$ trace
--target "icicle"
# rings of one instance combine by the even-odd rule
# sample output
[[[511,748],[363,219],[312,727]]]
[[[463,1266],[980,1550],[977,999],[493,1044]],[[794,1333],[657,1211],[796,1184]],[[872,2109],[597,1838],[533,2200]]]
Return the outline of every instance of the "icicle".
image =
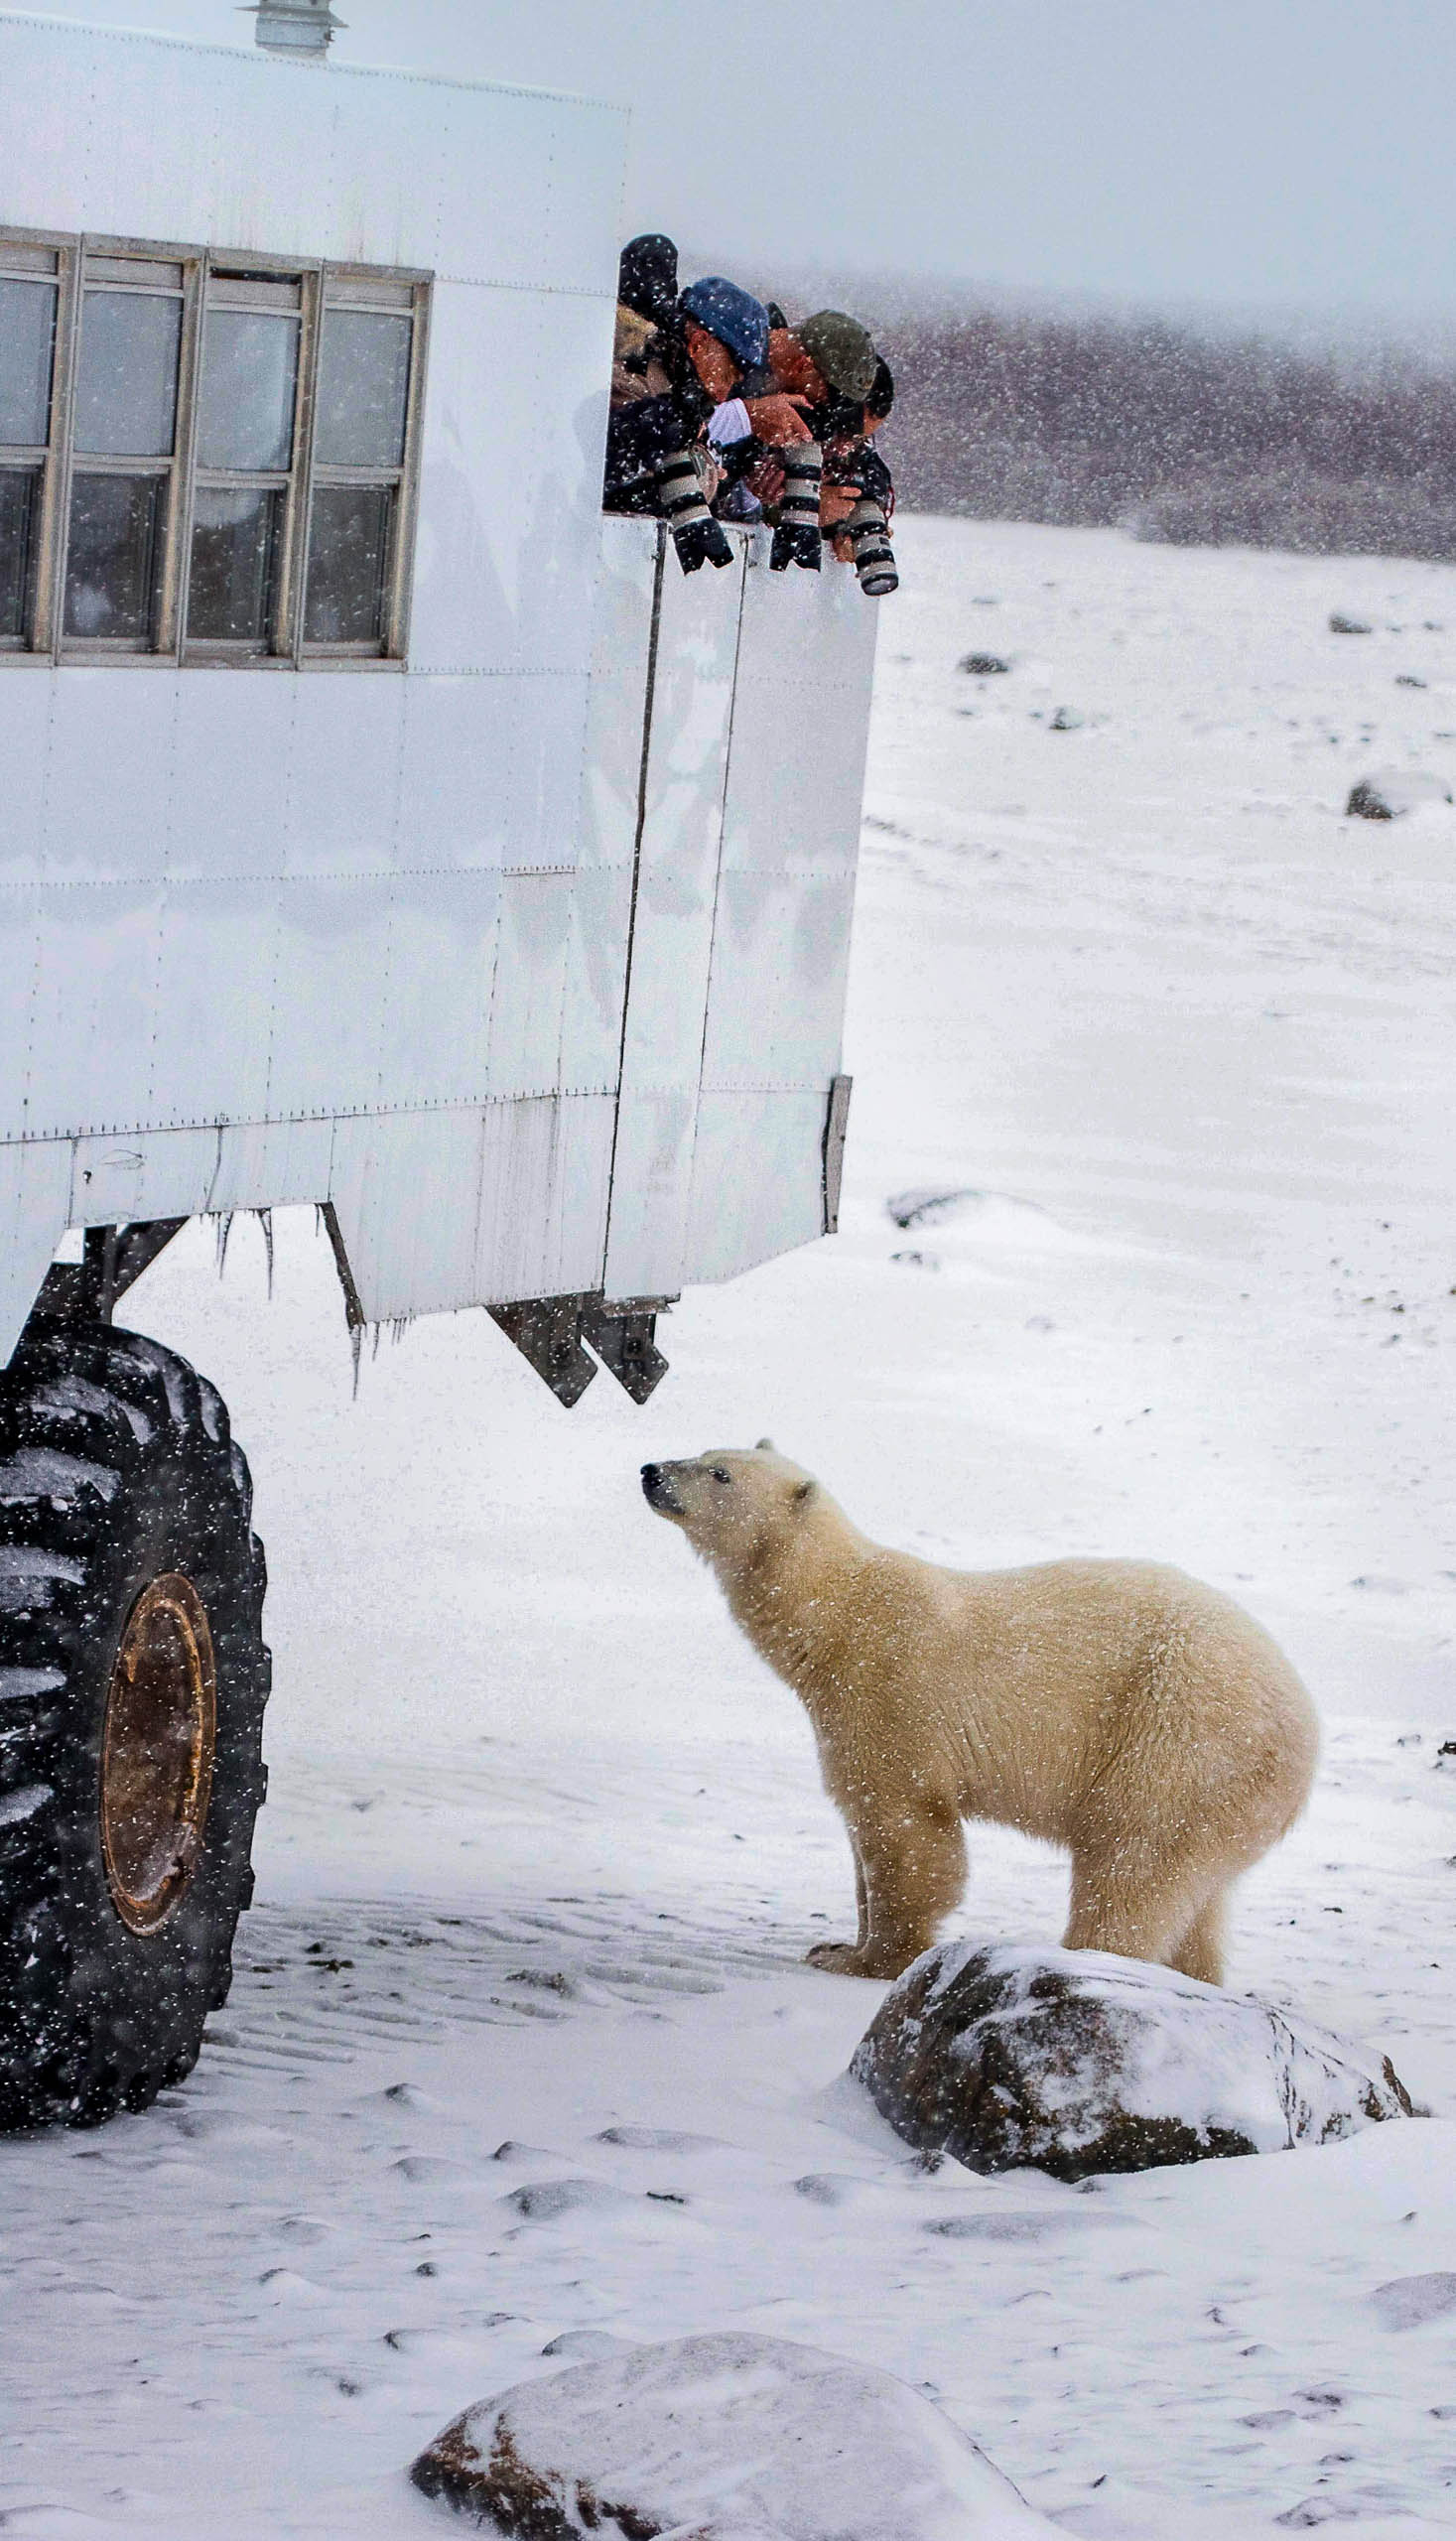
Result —
[[[214,1221],[217,1274],[220,1280],[224,1274],[227,1254],[234,1214],[231,1210],[215,1213]]]
[[[270,1208],[262,1208],[257,1213],[262,1231],[265,1251],[267,1291],[268,1301],[272,1301],[274,1293],[275,1257],[272,1212]]]
[[[357,1401],[359,1389],[363,1327],[361,1322],[350,1319],[347,1325],[352,1365],[352,1398]]]

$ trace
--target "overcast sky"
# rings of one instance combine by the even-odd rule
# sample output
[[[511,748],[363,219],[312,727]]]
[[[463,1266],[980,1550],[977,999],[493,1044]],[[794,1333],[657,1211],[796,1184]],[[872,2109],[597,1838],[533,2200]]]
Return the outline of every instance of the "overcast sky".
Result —
[[[334,56],[630,99],[635,109],[627,225],[665,227],[730,265],[895,271],[1020,289],[1167,303],[1401,314],[1456,311],[1456,0],[733,0],[727,8],[657,0],[333,0],[348,28]],[[93,0],[48,13],[248,43],[252,26],[227,0]]]

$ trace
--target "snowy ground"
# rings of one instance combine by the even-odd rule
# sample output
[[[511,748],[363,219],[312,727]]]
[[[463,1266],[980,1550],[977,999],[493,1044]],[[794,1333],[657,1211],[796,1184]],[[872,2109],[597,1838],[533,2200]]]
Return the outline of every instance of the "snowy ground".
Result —
[[[1391,2331],[1374,2290],[1401,2275],[1456,2268],[1456,2122],[1382,2127],[1341,2148],[1148,2175],[1092,2190],[919,2172],[839,2076],[880,1990],[796,1963],[850,1916],[849,1860],[794,1705],[733,1637],[707,1577],[638,1497],[639,1460],[773,1434],[876,1533],[973,1565],[1089,1550],[1168,1556],[1234,1590],[1286,1641],[1327,1715],[1327,1755],[1309,1818],[1243,1894],[1233,1977],[1390,2052],[1413,2091],[1456,2116],[1456,1589],[1452,1134],[1456,812],[1377,827],[1339,817],[1351,780],[1374,765],[1456,770],[1456,574],[1433,567],[1138,549],[1110,534],[904,522],[902,595],[885,608],[850,1033],[856,1088],[843,1237],[684,1305],[667,1328],[673,1375],[641,1414],[603,1378],[567,1417],[482,1316],[419,1326],[366,1367],[356,1403],[332,1270],[307,1217],[282,1222],[272,1307],[256,1229],[239,1225],[222,1284],[198,1234],[136,1290],[132,1319],[187,1352],[222,1386],[252,1457],[272,1575],[272,1792],[233,1996],[188,2088],[103,2132],[0,2144],[0,2532],[82,2541],[423,2534],[439,2521],[399,2475],[428,2435],[573,2332],[651,2337],[737,2326],[827,2344],[930,2387],[1036,2504],[1078,2535],[1220,2541],[1351,2519],[1369,2539],[1456,2528],[1456,2318]],[[1055,1858],[990,1830],[975,1837],[965,1931],[1055,1939],[1066,1877]],[[977,1192],[942,1222],[897,1228],[888,1195]],[[1010,675],[977,682],[954,668],[971,647],[1007,654]],[[1332,607],[1373,618],[1368,637],[1330,635]]]

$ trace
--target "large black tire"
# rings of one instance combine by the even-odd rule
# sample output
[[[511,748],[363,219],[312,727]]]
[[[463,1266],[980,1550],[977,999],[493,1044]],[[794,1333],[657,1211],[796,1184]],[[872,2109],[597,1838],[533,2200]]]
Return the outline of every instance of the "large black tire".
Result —
[[[260,1631],[266,1572],[261,1544],[251,1533],[251,1481],[217,1391],[155,1341],[108,1327],[33,1326],[0,1382],[0,2127],[95,2123],[122,2108],[140,2110],[194,2067],[206,2015],[227,1997],[236,1919],[251,1897],[251,1837],[266,1782],[259,1741],[272,1665]]]

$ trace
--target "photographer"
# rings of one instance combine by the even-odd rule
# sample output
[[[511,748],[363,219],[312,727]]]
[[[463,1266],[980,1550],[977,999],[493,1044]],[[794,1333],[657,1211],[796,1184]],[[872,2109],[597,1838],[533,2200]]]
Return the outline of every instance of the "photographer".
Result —
[[[798,408],[811,439],[805,451],[769,451],[756,455],[746,473],[746,484],[776,522],[771,567],[782,572],[791,561],[816,570],[825,536],[842,562],[855,562],[865,597],[883,597],[898,586],[887,530],[895,499],[889,471],[869,443],[893,404],[893,380],[863,327],[843,312],[821,310],[791,330],[774,307],[765,383],[769,381]]]
[[[676,248],[665,236],[647,234],[630,242],[621,259],[603,503],[607,511],[646,512],[666,519],[684,572],[731,562],[731,543],[708,510],[727,469],[708,444],[709,427],[734,405],[742,381],[764,363],[768,339],[768,315],[755,299],[723,276],[705,277],[678,296]],[[729,412],[727,439],[742,438]]]

